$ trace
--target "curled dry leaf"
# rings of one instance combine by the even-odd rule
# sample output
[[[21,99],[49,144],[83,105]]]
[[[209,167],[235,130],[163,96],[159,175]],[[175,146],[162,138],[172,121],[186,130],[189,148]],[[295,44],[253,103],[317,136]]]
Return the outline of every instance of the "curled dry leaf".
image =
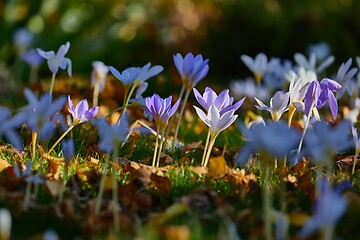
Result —
[[[6,169],[11,166],[8,162],[2,159],[0,159],[0,172],[1,172],[5,169]]]
[[[226,163],[224,156],[220,155],[222,156],[214,157],[210,158],[208,165],[208,175],[213,178],[221,178],[225,176],[229,168]]]

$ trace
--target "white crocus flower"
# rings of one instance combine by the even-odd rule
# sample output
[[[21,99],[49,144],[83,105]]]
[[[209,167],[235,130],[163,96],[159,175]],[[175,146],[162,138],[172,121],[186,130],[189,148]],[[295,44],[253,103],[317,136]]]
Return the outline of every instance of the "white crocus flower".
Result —
[[[274,95],[270,100],[270,106],[265,105],[264,103],[255,97],[254,97],[256,102],[259,104],[255,106],[255,107],[260,110],[264,110],[269,111],[271,115],[273,120],[275,121],[279,121],[283,113],[289,109],[289,92],[284,93],[283,91],[277,91]]]

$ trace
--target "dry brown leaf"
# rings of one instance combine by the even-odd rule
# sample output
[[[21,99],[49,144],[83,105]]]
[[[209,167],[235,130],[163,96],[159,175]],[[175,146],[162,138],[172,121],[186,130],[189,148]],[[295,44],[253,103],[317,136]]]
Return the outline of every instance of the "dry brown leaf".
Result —
[[[208,169],[206,167],[202,166],[193,166],[195,167],[190,167],[190,170],[195,173],[201,176],[202,175],[206,174],[208,173]]]
[[[187,144],[185,144],[182,150],[184,152],[190,151],[195,149],[199,149],[203,148],[202,145],[202,141],[198,141],[200,142],[194,142]]]
[[[57,181],[53,180],[54,181],[48,180],[46,180],[45,183],[46,186],[52,196],[54,196],[54,197],[59,195],[64,188],[63,187],[63,183],[61,181]]]
[[[171,191],[171,183],[169,179],[169,178],[156,175],[157,174],[152,174],[150,178],[152,182],[152,184],[154,184],[155,189],[160,192],[165,194],[169,194]]]
[[[179,226],[171,226],[167,227],[164,229],[165,235],[165,239],[168,240],[186,240],[190,239],[190,231],[188,226],[186,225],[183,225]]]
[[[288,214],[289,219],[291,224],[295,226],[299,227],[303,226],[305,222],[309,219],[309,215],[306,214],[306,213],[298,211],[294,212],[292,212]]]
[[[227,172],[229,168],[228,167],[225,160],[224,156],[220,155],[222,156],[214,157],[210,158],[208,165],[208,175],[213,178],[220,178],[226,175]]]
[[[294,176],[290,174],[287,175],[287,176],[282,179],[286,182],[295,183],[297,182],[297,178]]]
[[[5,169],[6,169],[11,166],[8,162],[2,159],[0,159],[0,172],[1,172]]]
[[[90,161],[96,165],[98,165],[99,161],[99,159],[96,159],[94,158],[92,156]]]

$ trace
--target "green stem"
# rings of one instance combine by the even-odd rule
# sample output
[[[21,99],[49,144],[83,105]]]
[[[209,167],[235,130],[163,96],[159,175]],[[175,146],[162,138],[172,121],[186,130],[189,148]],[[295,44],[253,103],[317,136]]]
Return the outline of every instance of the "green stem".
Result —
[[[203,154],[202,158],[201,165],[204,166],[205,159],[208,148],[209,143],[211,134],[210,130],[209,128],[206,141]]]
[[[309,113],[306,120],[304,128],[300,141],[297,152],[299,154],[301,150],[305,135],[307,129],[309,124],[309,120],[310,120],[312,114],[312,110],[314,106],[314,101],[313,101],[310,107]]]
[[[71,125],[60,137],[54,144],[50,149],[48,152],[48,154],[49,156],[54,149],[67,134],[77,125]]]
[[[321,232],[322,232],[322,239],[325,240],[333,240],[334,238],[334,227],[332,223],[331,225],[324,227]]]
[[[126,106],[127,104],[127,100],[129,92],[129,86],[124,86],[124,96],[123,105],[121,110],[120,115],[118,119],[118,123],[119,123],[122,115],[123,115],[127,108]]]
[[[156,163],[157,161],[156,166],[157,167],[159,167],[161,154],[163,146],[164,140],[165,131],[165,127],[163,127],[161,131],[161,136],[159,149],[157,158]]]
[[[176,114],[174,114],[170,119],[168,125],[165,137],[165,139],[167,139],[171,131],[172,125],[174,119]],[[183,95],[185,90],[185,86],[183,85],[180,92],[179,99],[181,99]]]
[[[352,170],[352,176],[355,172],[356,164],[357,164],[357,160],[359,153],[359,151],[360,149],[356,148],[355,153],[353,165]]]
[[[37,133],[34,131],[32,131],[32,161],[34,161],[35,157],[36,146],[37,138]]]
[[[113,208],[114,228],[115,232],[118,233],[119,231],[119,225],[120,221],[118,211],[118,185],[115,173],[113,173],[112,184],[112,194]],[[115,144],[113,159],[116,160],[118,156],[118,144]]]
[[[212,149],[215,143],[216,137],[218,135],[213,136],[215,137],[211,137],[211,140],[208,147],[204,163],[204,165],[202,166],[207,167],[208,162],[211,154]]]
[[[157,132],[155,146],[153,158],[152,165],[152,167],[155,167],[156,165],[157,154],[159,142],[160,133],[159,132],[160,130],[158,125],[157,127]]]
[[[272,197],[270,189],[269,190],[270,184],[270,168],[269,166],[265,166],[265,176],[263,188],[263,201],[264,221],[264,231],[265,239],[267,240],[271,240],[272,238],[271,213],[271,207]]]
[[[98,100],[100,88],[99,83],[95,83],[94,87],[93,96],[93,107],[96,106],[98,106]]]
[[[176,142],[179,129],[181,120],[182,118],[187,101],[190,94],[191,89],[186,89],[185,94],[184,100],[182,105],[178,120],[176,126],[173,142],[173,149],[175,149]]]
[[[56,74],[54,73],[53,72],[50,86],[50,91],[49,92],[51,101],[52,101],[52,97],[54,84]]]
[[[26,184],[25,196],[24,198],[23,209],[26,210],[28,209],[30,201],[31,195],[31,190],[32,184],[29,180]]]
[[[106,174],[104,171],[101,177],[100,183],[99,190],[96,200],[95,207],[95,214],[96,216],[99,215],[102,201],[103,194],[105,186],[106,180]],[[109,163],[110,154],[106,156],[105,164],[108,165]]]

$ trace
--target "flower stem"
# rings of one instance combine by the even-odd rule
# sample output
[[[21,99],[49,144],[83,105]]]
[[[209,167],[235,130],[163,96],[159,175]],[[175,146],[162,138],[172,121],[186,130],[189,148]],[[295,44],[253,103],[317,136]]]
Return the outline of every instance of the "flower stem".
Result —
[[[52,97],[54,84],[56,74],[54,73],[53,72],[50,86],[50,91],[49,92],[51,101],[52,101]]]
[[[118,233],[119,231],[119,225],[120,221],[118,211],[118,185],[115,173],[113,173],[112,184],[112,194],[113,208],[114,228],[115,232]],[[118,156],[118,144],[115,144],[114,150],[113,159],[116,160]]]
[[[28,181],[26,184],[25,196],[24,198],[23,209],[26,210],[28,209],[30,201],[31,195],[31,191],[32,185],[31,181]]]
[[[207,167],[208,162],[211,154],[211,151],[214,145],[216,138],[216,136],[212,137],[211,136],[211,140],[208,147],[205,159],[203,166],[206,167]]]
[[[357,160],[359,153],[359,151],[360,149],[356,148],[355,153],[353,165],[352,170],[352,176],[355,172],[356,164],[357,164]]]
[[[34,161],[35,157],[36,144],[37,140],[37,133],[34,131],[32,131],[32,161]]]
[[[300,141],[297,152],[299,154],[301,150],[305,135],[307,129],[309,124],[309,121],[311,117],[313,108],[315,103],[313,102],[315,101],[313,101],[310,107],[309,113],[306,120],[302,135]]]
[[[99,190],[96,200],[95,207],[95,215],[98,215],[100,211],[102,199],[105,186],[106,180],[106,174],[104,171],[101,177],[100,183]],[[108,153],[106,157],[105,164],[107,165],[109,164],[109,160],[110,156]]]
[[[157,127],[157,132],[155,146],[153,158],[152,165],[152,167],[155,167],[156,165],[157,154],[159,143],[160,134],[159,132],[160,130],[158,125]]]
[[[173,142],[173,149],[175,149],[175,146],[176,142],[179,129],[181,120],[182,118],[187,101],[190,94],[191,89],[186,89],[184,99],[179,116],[176,126]]]
[[[93,96],[93,107],[96,106],[98,106],[98,100],[100,88],[99,83],[95,83],[94,87]]]
[[[202,158],[201,165],[204,166],[205,159],[208,148],[210,138],[211,134],[210,130],[209,128],[206,141],[204,149],[204,152]]]
[[[156,167],[159,167],[161,153],[162,151],[164,141],[165,127],[163,127],[161,131],[161,136],[159,149],[157,154],[158,154],[156,162]]]
[[[54,144],[50,149],[48,152],[48,154],[49,156],[54,149],[67,134],[77,125],[71,125],[60,137]]]
[[[270,189],[269,190],[270,184],[270,167],[265,165],[265,172],[263,188],[263,201],[264,221],[264,231],[265,239],[267,240],[271,240],[272,238],[271,211],[271,207],[272,197]]]

